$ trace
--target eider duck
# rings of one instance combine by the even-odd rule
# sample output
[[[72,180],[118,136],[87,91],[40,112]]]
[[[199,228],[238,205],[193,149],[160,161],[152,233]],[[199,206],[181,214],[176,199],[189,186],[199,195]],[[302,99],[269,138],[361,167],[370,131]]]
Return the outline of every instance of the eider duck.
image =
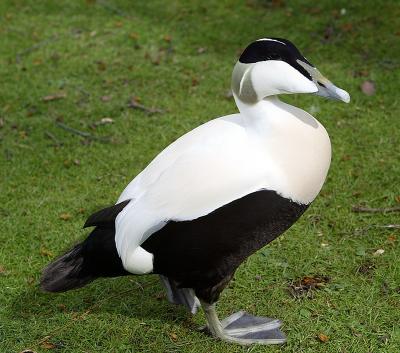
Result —
[[[215,306],[222,291],[232,278],[239,265],[248,257],[286,231],[305,211],[318,194],[324,182],[330,165],[331,155],[330,139],[324,127],[313,117],[305,111],[280,101],[278,94],[311,93],[349,103],[350,97],[347,92],[335,86],[310,63],[289,40],[278,38],[263,38],[253,42],[242,53],[233,70],[232,79],[232,92],[240,113],[225,116],[209,121],[182,136],[158,154],[148,166],[128,184],[115,205],[97,212],[89,217],[84,226],[94,228],[88,238],[44,268],[40,286],[46,291],[59,292],[81,287],[99,277],[108,277],[132,274],[159,274],[166,289],[168,298],[171,302],[184,305],[194,314],[200,305],[205,313],[208,331],[218,339],[245,345],[254,343],[265,344],[284,343],[286,338],[279,328],[281,324],[280,320],[260,317],[240,311],[220,321]]]

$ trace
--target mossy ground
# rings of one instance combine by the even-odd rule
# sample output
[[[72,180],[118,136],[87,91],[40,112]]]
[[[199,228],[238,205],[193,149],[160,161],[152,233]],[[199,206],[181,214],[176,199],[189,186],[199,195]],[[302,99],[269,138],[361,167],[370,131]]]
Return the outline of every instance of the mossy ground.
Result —
[[[37,352],[335,352],[400,352],[400,277],[399,230],[378,226],[400,223],[399,213],[358,214],[351,211],[352,205],[364,204],[373,207],[394,207],[400,202],[399,25],[400,10],[397,1],[191,1],[28,1],[2,0],[0,4],[0,176],[1,249],[0,254],[0,352],[18,352],[27,347]],[[151,276],[99,280],[83,289],[58,295],[44,294],[37,287],[41,269],[56,255],[86,234],[80,227],[89,213],[114,202],[127,183],[163,148],[182,134],[209,119],[236,111],[233,100],[225,97],[230,85],[231,70],[240,50],[251,41],[264,36],[287,37],[332,81],[350,92],[353,101],[348,105],[309,95],[290,96],[283,99],[310,112],[326,126],[333,143],[333,159],[329,176],[321,194],[301,220],[282,237],[250,258],[237,272],[235,279],[223,294],[218,307],[221,317],[239,309],[283,319],[289,343],[280,347],[241,347],[218,342],[194,330],[205,321],[202,314],[193,317],[167,303],[158,279]],[[291,282],[308,275],[327,275],[331,280],[309,298],[294,298],[287,290]],[[151,115],[127,107],[131,97],[137,97],[144,106],[161,108],[165,113]],[[375,82],[376,94],[367,97],[359,88],[365,79]],[[83,137],[60,128],[59,122],[90,135]],[[95,125],[104,118],[113,118],[114,124]],[[330,338],[325,344],[316,338],[320,333]],[[57,99],[43,100],[47,95],[62,95]],[[383,255],[373,256],[376,249],[385,249]]]

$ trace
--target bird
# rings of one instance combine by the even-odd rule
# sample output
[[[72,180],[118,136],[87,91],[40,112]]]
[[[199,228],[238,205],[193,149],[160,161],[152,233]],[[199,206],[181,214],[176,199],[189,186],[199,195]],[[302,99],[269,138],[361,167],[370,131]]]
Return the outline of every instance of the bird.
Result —
[[[222,320],[217,315],[216,305],[221,293],[231,280],[239,266],[251,255],[275,239],[291,227],[308,208],[323,186],[331,161],[331,146],[328,133],[321,123],[307,112],[280,100],[278,95],[308,93],[349,103],[350,95],[323,76],[317,68],[306,59],[292,42],[286,39],[272,37],[254,40],[244,50],[233,68],[231,88],[239,112],[210,120],[183,135],[163,150],[126,186],[116,203],[89,216],[83,227],[93,227],[87,238],[56,259],[43,270],[40,287],[47,292],[61,292],[82,287],[100,277],[153,274],[160,276],[170,302],[183,305],[194,314],[201,306],[207,322],[205,330],[217,339],[242,345],[261,344],[282,344],[287,340],[280,328],[283,323],[278,319],[256,316],[241,310]]]

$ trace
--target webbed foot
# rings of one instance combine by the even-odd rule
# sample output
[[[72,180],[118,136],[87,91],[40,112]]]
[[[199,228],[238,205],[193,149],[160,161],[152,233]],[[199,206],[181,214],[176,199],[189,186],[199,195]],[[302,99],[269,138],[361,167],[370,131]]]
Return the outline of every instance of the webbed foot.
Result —
[[[281,324],[281,320],[254,316],[243,311],[240,311],[231,315],[220,322],[217,316],[215,308],[215,304],[210,305],[205,303],[201,303],[205,312],[208,324],[207,327],[211,334],[215,337],[228,342],[244,345],[257,344],[282,344],[286,342],[286,337],[280,329]]]

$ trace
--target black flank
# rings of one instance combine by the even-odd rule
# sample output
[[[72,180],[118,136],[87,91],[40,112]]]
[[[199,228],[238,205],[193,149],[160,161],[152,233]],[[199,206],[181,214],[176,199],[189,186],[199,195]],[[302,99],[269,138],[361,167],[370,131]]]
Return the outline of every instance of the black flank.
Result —
[[[216,210],[205,216],[189,221],[170,221],[167,225],[150,236],[142,245],[144,249],[154,254],[154,272],[165,276],[177,282],[180,287],[187,288],[193,288],[199,298],[210,303],[215,302],[239,265],[249,256],[273,240],[289,228],[302,214],[309,206],[296,203],[279,195],[274,191],[262,190],[250,194],[232,202]]]

